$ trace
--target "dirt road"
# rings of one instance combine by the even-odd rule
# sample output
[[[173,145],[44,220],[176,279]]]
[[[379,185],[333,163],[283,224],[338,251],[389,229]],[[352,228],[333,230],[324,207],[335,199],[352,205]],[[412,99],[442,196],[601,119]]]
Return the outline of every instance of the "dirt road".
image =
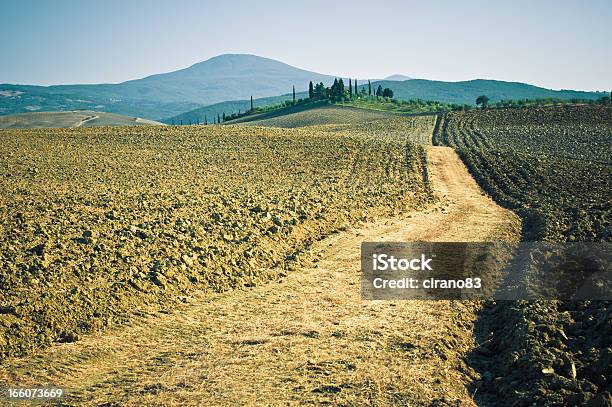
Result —
[[[94,116],[89,116],[85,118],[80,120],[80,121],[76,123],[71,127],[81,127],[86,123],[88,122],[99,118],[100,117],[96,115]]]
[[[472,405],[471,396],[463,386],[475,375],[461,358],[474,345],[471,330],[476,304],[447,301],[401,301],[395,302],[361,301],[359,290],[360,245],[362,241],[409,241],[413,240],[458,241],[517,240],[520,227],[518,217],[500,207],[482,193],[454,151],[445,147],[432,147],[429,151],[430,176],[440,201],[427,210],[377,222],[329,237],[312,247],[313,263],[290,274],[281,281],[254,288],[193,299],[182,307],[136,320],[131,325],[98,335],[91,335],[75,343],[56,345],[32,357],[14,361],[0,369],[0,381],[13,385],[46,384],[67,388],[70,403],[98,404],[111,401],[129,405],[265,405],[323,403],[354,405],[429,404],[433,399],[449,405]]]

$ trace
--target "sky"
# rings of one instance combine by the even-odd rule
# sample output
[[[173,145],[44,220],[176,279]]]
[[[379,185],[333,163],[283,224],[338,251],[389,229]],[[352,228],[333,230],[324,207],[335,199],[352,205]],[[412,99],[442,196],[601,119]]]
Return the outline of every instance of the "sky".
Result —
[[[256,1],[134,0],[64,0],[2,0],[0,4],[0,83],[38,84],[97,83],[114,83],[180,69],[223,53],[248,53],[275,59],[303,69],[345,77],[382,78],[395,73],[425,79],[456,81],[480,78],[523,82],[554,89],[605,90],[612,88],[612,0],[564,1],[533,0],[491,1],[413,1],[403,0],[353,1],[263,0]]]

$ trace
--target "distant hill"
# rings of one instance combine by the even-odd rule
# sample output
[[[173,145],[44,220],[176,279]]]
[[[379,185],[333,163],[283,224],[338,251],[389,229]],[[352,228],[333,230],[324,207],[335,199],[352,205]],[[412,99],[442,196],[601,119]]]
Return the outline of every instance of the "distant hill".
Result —
[[[405,75],[398,74],[394,74],[394,75],[389,76],[384,79],[386,81],[402,81],[414,79]]]
[[[295,87],[297,92],[307,91],[309,81],[332,84],[334,76],[307,71],[271,59],[245,54],[227,54],[218,56],[177,71],[153,75],[145,78],[114,84],[35,86],[25,85],[0,84],[0,115],[39,111],[93,110],[159,120],[170,118],[207,106],[211,116],[224,112],[230,113],[249,108],[244,102],[252,96],[257,99],[270,98],[269,102],[279,101]],[[446,102],[472,104],[477,96],[485,93],[493,102],[502,99],[545,98],[584,98],[591,99],[601,97],[602,93],[573,91],[555,91],[521,83],[484,80],[457,82],[430,81],[421,79],[401,80],[407,78],[401,75],[393,75],[385,80],[372,82],[374,89],[379,85],[393,89],[396,98],[405,99],[418,98]],[[367,81],[359,80],[359,89],[367,85]],[[223,102],[228,103],[223,106],[209,107]]]
[[[7,114],[31,111],[90,109],[145,117],[155,119],[167,118],[195,108],[230,100],[267,97],[291,92],[293,85],[298,92],[307,90],[309,81],[331,83],[335,77],[299,69],[281,62],[252,55],[238,54],[228,54],[215,57],[180,70],[116,84],[37,86],[0,84],[0,114]]]
[[[228,54],[215,57],[182,70],[164,74],[153,75],[143,79],[125,82],[120,85],[133,92],[143,96],[150,92],[154,97],[170,102],[174,102],[187,100],[202,104],[211,104],[229,100],[266,97],[290,92],[294,85],[297,91],[307,91],[309,81],[329,83],[333,83],[334,77],[300,69],[278,61],[253,55],[237,54]]]
[[[211,124],[216,116],[220,116],[224,113],[229,114],[241,112],[245,112],[250,109],[250,99],[246,100],[236,100],[223,102],[195,109],[163,120],[167,124],[173,124],[204,123],[205,119]],[[260,107],[278,104],[288,100],[292,100],[292,94],[285,94],[283,95],[254,99],[253,103],[254,107]],[[304,98],[308,98],[308,92],[300,92],[296,94],[296,99]]]
[[[165,125],[162,123],[140,118],[102,112],[90,111],[68,111],[64,112],[42,112],[24,113],[0,116],[0,128],[57,128],[107,126],[123,126],[146,125]]]
[[[569,90],[553,90],[517,82],[510,82],[478,79],[474,80],[457,82],[448,82],[419,79],[412,79],[404,81],[391,81],[387,80],[372,82],[373,91],[380,85],[384,88],[388,87],[394,91],[394,98],[405,100],[414,99],[430,100],[448,103],[467,104],[473,105],[479,95],[487,95],[492,103],[503,99],[538,99],[549,98],[570,99],[574,98],[581,99],[597,99],[607,94],[603,92],[589,92]]]
[[[0,115],[30,112],[88,110],[101,111],[131,116],[145,117],[149,119],[159,119],[200,107],[201,104],[190,102],[178,102],[168,103],[156,100],[126,99],[117,96],[111,97],[102,95],[93,88],[87,92],[70,94],[65,93],[55,87],[50,87],[26,85],[0,85]],[[82,85],[91,87],[99,86],[103,87],[106,85]]]

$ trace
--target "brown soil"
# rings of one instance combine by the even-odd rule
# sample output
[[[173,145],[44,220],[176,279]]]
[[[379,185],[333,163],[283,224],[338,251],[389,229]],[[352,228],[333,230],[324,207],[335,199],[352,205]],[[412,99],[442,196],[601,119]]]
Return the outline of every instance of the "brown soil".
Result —
[[[453,150],[444,146],[429,149],[429,175],[440,201],[426,209],[396,218],[382,220],[320,240],[311,247],[308,261],[280,281],[249,289],[191,298],[182,306],[133,320],[131,324],[100,334],[90,335],[75,343],[55,345],[31,357],[9,361],[0,368],[0,382],[12,387],[44,384],[67,388],[68,402],[87,404],[114,402],[130,405],[266,405],[322,403],[352,405],[442,405],[472,405],[473,401],[465,386],[478,376],[463,360],[474,345],[472,327],[479,303],[450,301],[362,301],[359,292],[360,243],[364,241],[466,241],[519,240],[520,222],[514,214],[498,206],[481,191]]]

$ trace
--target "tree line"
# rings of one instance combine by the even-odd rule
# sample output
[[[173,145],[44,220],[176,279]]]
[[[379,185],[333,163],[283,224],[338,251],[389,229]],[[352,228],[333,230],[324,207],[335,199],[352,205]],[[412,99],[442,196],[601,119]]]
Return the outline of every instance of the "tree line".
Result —
[[[353,99],[353,97],[357,97],[372,96],[372,88],[370,80],[368,80],[367,91],[364,85],[359,89],[357,79],[349,79],[349,84],[347,89],[342,78],[336,78],[331,86],[326,88],[322,81],[314,85],[312,81],[309,82],[309,99],[316,100],[323,100],[327,99],[335,102]],[[379,84],[374,94],[379,97],[392,98],[393,96],[393,91],[389,88],[383,88]]]
[[[588,99],[572,98],[568,99],[554,98],[522,99],[502,99],[496,102],[490,103],[489,97],[485,95],[481,95],[476,98],[475,102],[476,106],[480,106],[483,110],[489,108],[517,108],[538,107],[565,104],[604,104],[602,105],[610,104],[611,98],[610,96],[604,96],[598,99]]]
[[[254,113],[261,113],[278,109],[284,107],[325,100],[332,102],[340,102],[352,99],[356,97],[374,96],[386,98],[393,98],[393,91],[389,88],[383,88],[380,84],[373,92],[370,80],[367,83],[367,91],[364,84],[359,90],[357,79],[349,78],[349,84],[347,89],[342,78],[336,78],[331,86],[327,87],[322,82],[315,84],[311,81],[309,83],[309,97],[305,99],[296,99],[296,95],[295,86],[292,87],[292,99],[279,104],[262,107],[255,107],[253,96],[250,97],[250,108],[244,112],[239,111],[236,113],[227,114],[223,113],[212,118],[211,124],[218,124],[245,116]],[[210,124],[206,115],[202,122],[198,119],[188,121],[189,125]],[[187,123],[180,120],[177,124],[183,125]],[[173,119],[171,124],[175,124]]]

